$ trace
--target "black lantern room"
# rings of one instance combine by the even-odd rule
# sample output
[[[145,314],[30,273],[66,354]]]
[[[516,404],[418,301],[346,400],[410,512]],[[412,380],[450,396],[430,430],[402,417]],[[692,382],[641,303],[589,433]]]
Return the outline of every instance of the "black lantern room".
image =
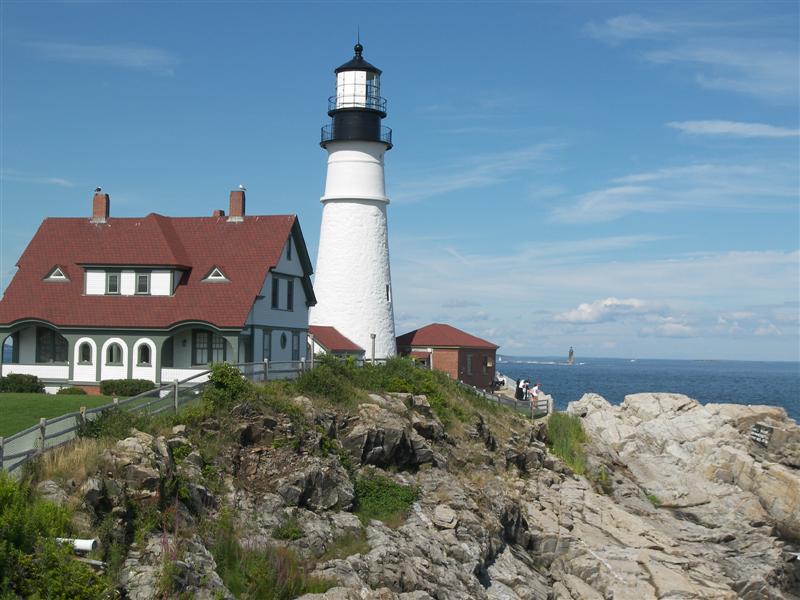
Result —
[[[391,129],[381,125],[381,121],[386,115],[386,99],[380,96],[380,80],[381,70],[367,62],[362,56],[363,46],[358,42],[354,48],[355,53],[353,58],[336,69],[336,95],[329,98],[328,114],[331,118],[331,124],[322,128],[321,146],[325,148],[330,141],[376,141],[386,143],[388,148],[392,148]]]

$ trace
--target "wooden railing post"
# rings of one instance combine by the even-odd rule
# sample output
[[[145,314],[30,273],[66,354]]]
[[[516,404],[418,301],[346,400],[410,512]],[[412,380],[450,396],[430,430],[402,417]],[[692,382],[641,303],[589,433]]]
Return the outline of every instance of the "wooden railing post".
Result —
[[[305,372],[306,368],[306,361],[305,357],[301,357],[300,360],[300,372],[301,374]]]
[[[265,359],[263,360],[264,364],[264,376],[263,374],[264,381],[268,381],[269,365],[269,359]]]
[[[3,468],[4,460],[4,439],[1,435],[0,438],[0,470],[4,469]]]
[[[179,380],[176,378],[173,385],[174,401],[174,410],[177,415],[179,406]]]
[[[82,405],[79,409],[79,419],[80,423],[78,424],[82,427],[85,427],[86,423],[86,407]]]
[[[44,450],[46,430],[46,418],[40,418],[39,425],[39,429],[37,439],[37,445],[38,453],[41,454]]]

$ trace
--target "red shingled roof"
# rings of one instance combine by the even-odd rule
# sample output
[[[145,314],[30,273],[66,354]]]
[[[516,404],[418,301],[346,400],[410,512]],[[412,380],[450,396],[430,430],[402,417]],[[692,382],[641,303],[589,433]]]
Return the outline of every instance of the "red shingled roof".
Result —
[[[397,337],[397,347],[425,346],[434,347],[461,347],[478,348],[497,349],[499,346],[446,324],[434,323]]]
[[[88,218],[48,218],[41,225],[17,264],[19,268],[0,303],[0,325],[28,319],[39,319],[57,326],[167,328],[183,321],[204,321],[221,328],[242,328],[269,270],[278,264],[287,239],[293,233],[307,276],[312,272],[296,215],[248,216],[241,222],[228,222],[225,217],[172,217],[150,214],[142,218],[109,218],[106,223],[92,223]],[[84,295],[84,265],[151,266],[182,267],[189,270],[172,296],[122,296]],[[230,281],[222,283],[201,281],[214,266],[220,267]],[[56,264],[60,266],[70,282],[44,282],[44,278]],[[314,303],[309,279],[307,294]]]
[[[309,325],[308,332],[314,336],[315,340],[330,352],[354,352],[363,353],[364,349],[359,346],[343,335],[335,328],[331,326]]]

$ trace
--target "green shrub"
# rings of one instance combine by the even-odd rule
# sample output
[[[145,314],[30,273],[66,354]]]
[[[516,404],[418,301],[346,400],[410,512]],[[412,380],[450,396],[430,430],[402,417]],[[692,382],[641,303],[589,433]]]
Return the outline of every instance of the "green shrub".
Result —
[[[355,513],[366,526],[373,519],[378,519],[390,526],[394,527],[398,526],[404,521],[409,509],[418,496],[418,490],[414,487],[398,484],[387,477],[375,474],[359,477],[354,484],[355,500]]]
[[[272,531],[272,537],[281,540],[296,540],[302,538],[304,534],[296,518],[290,517],[284,521]]]
[[[217,566],[217,571],[228,589],[236,598],[256,598],[264,600],[288,600],[307,593],[322,593],[333,587],[334,583],[312,577],[308,574],[309,568],[290,549],[270,546],[262,547],[242,547],[239,541],[239,533],[230,512],[223,511],[210,532],[209,545]]]
[[[305,395],[327,399],[333,403],[343,405],[352,404],[359,395],[350,379],[329,361],[321,361],[321,363],[313,369],[305,372],[297,379],[295,384],[298,391]]]
[[[548,417],[547,430],[548,445],[554,454],[558,456],[577,474],[581,475],[585,473],[585,455],[582,445],[588,440],[579,417],[560,412],[555,412]]]
[[[71,524],[69,510],[40,499],[27,484],[16,482],[0,470],[0,598],[15,597],[66,599],[91,599],[107,597],[109,593],[106,583],[87,566],[73,560],[71,547],[57,545],[53,537],[69,537]]]
[[[660,499],[654,494],[651,493],[646,496],[649,502],[656,508],[660,507],[662,503]]]
[[[112,379],[101,381],[100,388],[101,394],[108,396],[119,397],[128,397],[138,395],[150,390],[154,389],[155,385],[152,381],[143,379]]]
[[[4,377],[0,377],[0,392],[5,393],[44,393],[44,388],[39,378],[33,375],[12,373]]]
[[[128,436],[131,428],[145,429],[149,419],[143,415],[129,412],[117,407],[103,410],[95,419],[89,420],[79,426],[77,432],[79,437],[100,439],[101,438],[122,439]]]
[[[87,391],[82,388],[71,386],[73,387],[67,387],[59,389],[56,393],[58,395],[87,395]]]
[[[211,367],[211,373],[209,377],[210,386],[206,389],[204,396],[216,408],[223,408],[235,402],[239,402],[246,399],[253,394],[253,384],[246,379],[236,367],[225,363],[213,363]]]

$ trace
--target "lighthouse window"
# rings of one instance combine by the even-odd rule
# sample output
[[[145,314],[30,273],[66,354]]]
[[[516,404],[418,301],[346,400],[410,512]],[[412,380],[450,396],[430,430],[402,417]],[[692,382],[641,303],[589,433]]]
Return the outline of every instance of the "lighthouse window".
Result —
[[[389,284],[386,284],[385,288],[386,290],[386,298],[387,302],[391,302],[391,289]]]

